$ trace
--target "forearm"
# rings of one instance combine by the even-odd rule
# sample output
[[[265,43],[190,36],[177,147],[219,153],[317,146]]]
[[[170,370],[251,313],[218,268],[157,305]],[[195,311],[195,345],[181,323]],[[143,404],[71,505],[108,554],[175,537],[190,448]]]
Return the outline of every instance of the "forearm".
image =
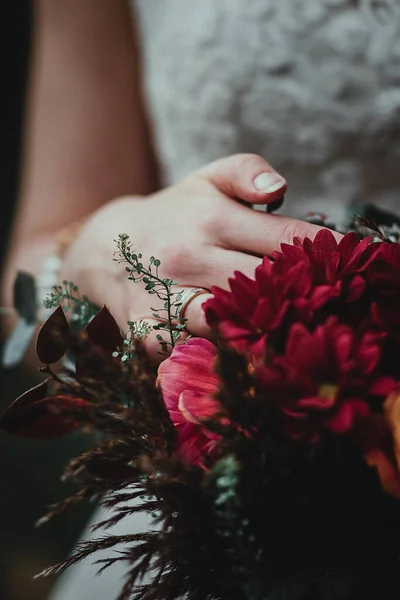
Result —
[[[23,268],[37,274],[43,258],[54,246],[53,236],[58,230],[71,222],[86,216],[112,198],[127,194],[147,194],[156,188],[154,162],[141,98],[138,51],[127,4],[124,0],[36,0],[30,83],[27,104],[20,199],[3,280],[3,297],[5,302],[10,303],[11,284],[16,268]]]

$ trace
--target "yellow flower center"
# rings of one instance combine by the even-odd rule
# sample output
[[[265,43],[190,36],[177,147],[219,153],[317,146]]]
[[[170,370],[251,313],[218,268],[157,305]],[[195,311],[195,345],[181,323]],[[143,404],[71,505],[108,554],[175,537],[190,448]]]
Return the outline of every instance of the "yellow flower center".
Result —
[[[335,400],[338,392],[338,386],[334,384],[327,383],[323,383],[318,389],[318,397],[321,398],[325,399],[332,402]]]

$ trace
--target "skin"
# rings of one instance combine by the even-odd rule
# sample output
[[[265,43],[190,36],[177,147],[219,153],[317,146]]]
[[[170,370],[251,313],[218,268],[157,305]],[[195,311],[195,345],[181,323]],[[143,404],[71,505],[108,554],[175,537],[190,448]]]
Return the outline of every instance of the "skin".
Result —
[[[314,237],[320,228],[303,222],[251,210],[251,204],[267,204],[280,198],[286,189],[286,182],[263,157],[247,154],[230,156],[205,166],[172,187],[159,190],[156,162],[152,148],[150,128],[141,91],[140,56],[136,32],[126,0],[36,0],[33,55],[26,115],[26,131],[20,196],[3,283],[3,294],[6,305],[10,305],[13,277],[18,268],[38,274],[44,257],[54,252],[56,232],[78,219],[87,218],[86,223],[64,258],[60,276],[73,281],[97,304],[107,303],[123,330],[127,321],[151,316],[151,296],[140,286],[126,280],[124,268],[113,262],[114,240],[119,233],[128,233],[136,249],[146,257],[154,255],[162,260],[162,274],[179,281],[179,287],[227,287],[227,278],[239,269],[251,277],[261,257],[279,248],[282,242],[291,243],[294,237]],[[207,296],[202,294],[187,306],[188,330],[195,335],[207,336],[209,332],[200,307]],[[267,173],[277,189],[271,193],[257,189],[254,183],[259,175]],[[151,338],[147,345],[151,354],[156,355],[159,346]]]

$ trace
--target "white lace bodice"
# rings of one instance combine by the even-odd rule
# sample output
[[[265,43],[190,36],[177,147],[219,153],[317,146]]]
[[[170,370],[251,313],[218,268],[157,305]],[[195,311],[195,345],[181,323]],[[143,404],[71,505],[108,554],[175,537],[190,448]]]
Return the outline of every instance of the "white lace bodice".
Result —
[[[301,217],[309,210],[325,210],[336,219],[341,207],[355,200],[372,201],[393,209],[400,199],[400,0],[203,0],[197,2],[186,0],[133,0],[142,35],[146,92],[154,125],[156,144],[167,183],[175,181],[194,169],[214,159],[236,152],[256,152],[266,157],[288,180],[290,188],[285,205],[286,211]]]

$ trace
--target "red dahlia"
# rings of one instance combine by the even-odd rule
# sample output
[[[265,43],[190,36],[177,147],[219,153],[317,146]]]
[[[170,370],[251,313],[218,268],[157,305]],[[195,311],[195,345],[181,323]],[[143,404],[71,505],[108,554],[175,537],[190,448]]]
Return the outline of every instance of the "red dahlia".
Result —
[[[398,248],[394,251],[387,249],[388,245],[381,243],[371,244],[369,239],[360,240],[355,233],[346,234],[338,244],[330,230],[321,230],[313,241],[307,239],[302,242],[298,240],[294,246],[283,244],[280,252],[273,253],[272,259],[266,258],[256,270],[254,280],[238,272],[229,280],[230,292],[217,287],[212,289],[214,297],[205,304],[205,312],[208,323],[219,331],[227,341],[238,349],[254,356],[263,356],[266,351],[266,343],[275,347],[284,347],[290,324],[302,323],[312,328],[326,320],[331,315],[337,315],[352,327],[374,328],[378,320],[382,326],[383,318],[378,306],[389,307],[399,299],[400,263]],[[372,284],[377,279],[383,263],[385,267],[384,272],[385,286]],[[374,298],[370,295],[373,286]]]
[[[394,379],[380,376],[381,347],[385,334],[366,332],[360,337],[348,326],[331,316],[324,325],[320,325],[311,333],[301,323],[291,325],[284,353],[271,356],[266,365],[258,368],[257,374],[268,402],[273,402],[284,413],[287,431],[296,437],[318,439],[318,432],[325,428],[338,433],[348,433],[353,427],[356,419],[367,417],[370,413],[369,401],[372,397],[383,402],[387,395],[397,387]]]

